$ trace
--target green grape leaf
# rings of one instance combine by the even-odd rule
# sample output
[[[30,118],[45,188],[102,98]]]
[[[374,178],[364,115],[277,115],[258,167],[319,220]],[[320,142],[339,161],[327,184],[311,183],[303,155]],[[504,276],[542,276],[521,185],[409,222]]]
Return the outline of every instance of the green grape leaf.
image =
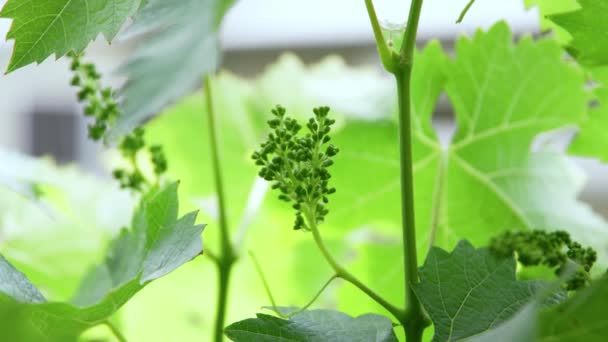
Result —
[[[388,318],[373,314],[366,314],[355,318],[340,312],[328,310],[310,310],[294,315],[291,319],[287,320],[264,314],[257,314],[257,318],[233,323],[225,329],[225,335],[235,342],[258,342],[287,341],[350,342],[364,341],[387,342],[396,342],[397,338],[394,333],[392,323]]]
[[[426,62],[444,75],[433,78],[417,77],[414,70],[412,100],[413,152],[417,235],[421,258],[427,252],[424,246],[433,244],[450,249],[464,236],[475,244],[484,244],[497,233],[511,229],[563,229],[569,231],[573,238],[606,252],[605,243],[608,227],[605,221],[577,198],[584,184],[584,176],[563,154],[543,148],[534,148],[535,139],[542,133],[578,123],[583,119],[589,95],[585,90],[585,80],[581,71],[564,61],[559,45],[552,40],[524,38],[515,44],[506,24],[500,22],[487,32],[479,32],[472,38],[461,38],[457,43],[455,57],[442,64],[437,56],[435,64],[428,61],[434,55],[422,53],[418,60],[422,72]],[[335,208],[328,217],[328,223],[334,219],[337,227],[360,227],[366,225],[385,228],[384,232],[394,232],[399,223],[399,172],[398,151],[393,147],[397,137],[397,126],[393,121],[385,120],[373,125],[364,122],[350,123],[334,135],[334,144],[343,149],[336,159],[334,185],[338,190],[332,202]],[[430,122],[433,107],[442,86],[442,81],[456,113],[457,129],[447,149],[441,144]]]
[[[591,286],[578,292],[566,301],[558,306],[544,311],[540,311],[538,319],[539,324],[538,333],[540,339],[544,341],[550,341],[571,342],[582,341],[597,342],[604,341],[608,335],[608,317],[604,314],[608,300],[608,276],[605,276],[593,282]]]
[[[523,307],[517,314],[500,324],[495,328],[482,332],[482,333],[462,340],[468,342],[484,342],[507,341],[530,342],[536,341],[537,307],[537,303],[533,302]]]
[[[572,12],[558,14],[550,16],[551,20],[569,32],[572,37],[568,49],[573,56],[580,62],[587,65],[599,65],[608,64],[608,3],[603,0],[578,0],[581,8]]]
[[[539,12],[541,28],[543,30],[550,30],[554,31],[558,40],[565,43],[571,38],[567,31],[557,25],[548,18],[548,16],[578,9],[580,6],[577,2],[577,0],[524,0],[524,3],[527,8],[537,6]]]
[[[125,33],[126,36],[140,36],[146,32],[126,63],[121,68],[120,72],[127,76],[128,80],[121,93],[124,100],[122,115],[118,118],[109,134],[108,139],[112,141],[127,133],[141,123],[190,91],[201,82],[204,75],[215,70],[220,65],[219,28],[221,19],[235,0],[189,0],[183,1],[149,0],[140,10],[135,18],[134,23]]]
[[[72,296],[89,267],[97,262],[104,252],[103,248],[120,227],[127,226],[136,203],[134,197],[120,189],[109,180],[102,180],[79,169],[74,165],[58,166],[48,158],[35,158],[0,148],[0,164],[10,166],[1,168],[0,173],[8,179],[15,179],[20,183],[34,188],[34,193],[15,192],[13,188],[0,187],[0,251],[17,268],[28,275],[29,279],[37,284],[45,284],[40,289],[45,296],[57,300],[67,300]]]
[[[587,206],[576,199],[584,183],[580,173],[562,154],[544,149],[533,149],[533,141],[541,133],[579,123],[585,114],[588,95],[584,89],[584,74],[563,60],[560,47],[552,40],[535,41],[526,37],[514,45],[506,24],[498,24],[487,33],[479,33],[471,40],[462,37],[457,44],[455,59],[448,65],[446,91],[456,112],[457,130],[447,151],[443,152],[443,177],[442,190],[445,200],[437,202],[439,207],[446,207],[444,211],[439,211],[437,226],[431,228],[437,235],[430,240],[449,242],[462,237],[471,237],[473,243],[485,243],[491,235],[509,229],[566,229],[577,239],[598,246],[597,234],[608,233],[607,224]]]
[[[104,262],[93,268],[83,280],[79,291],[70,303],[60,302],[47,302],[27,279],[3,258],[0,261],[1,278],[6,280],[0,288],[0,326],[5,339],[18,341],[42,340],[49,341],[67,341],[76,339],[82,332],[104,321],[151,281],[170,272],[203,252],[200,235],[204,226],[194,226],[195,213],[188,214],[178,220],[177,213],[177,182],[161,189],[155,190],[145,196],[133,219],[131,230],[124,229],[111,243]]]
[[[608,162],[608,150],[605,145],[608,138],[608,133],[604,127],[608,127],[608,66],[594,67],[590,71],[593,80],[598,83],[598,87],[593,90],[598,104],[590,110],[587,118],[580,125],[580,130],[569,147],[569,152],[576,155],[587,157],[598,158],[604,162]]]
[[[435,334],[432,341],[457,341],[480,333],[490,329],[516,313],[528,302],[534,298],[534,294],[545,285],[535,281],[517,281],[515,275],[516,261],[512,258],[495,258],[487,248],[475,249],[469,242],[462,240],[451,253],[433,246],[420,270],[420,283],[413,288],[434,324]],[[555,303],[566,297],[565,293],[559,292],[551,298],[550,303]]]
[[[71,51],[80,52],[85,49],[87,45],[102,32],[109,42],[118,32],[128,17],[134,14],[140,4],[140,0],[91,0],[85,1],[63,0],[9,0],[0,11],[0,18],[13,19],[12,25],[7,35],[7,39],[15,39],[14,50],[7,69],[7,73],[32,63],[40,63],[53,54],[58,58]]]
[[[21,302],[40,303],[45,301],[45,299],[41,293],[30,283],[28,279],[4,258],[4,256],[0,255],[0,292],[8,295],[17,301]]]
[[[493,329],[465,340],[467,342],[493,342],[498,340],[527,342],[544,341],[576,342],[580,341],[599,342],[604,341],[608,333],[608,320],[603,313],[608,302],[608,277],[605,276],[593,282],[591,286],[578,292],[559,305],[549,308],[544,308],[535,302],[526,305],[522,310],[507,321]]]

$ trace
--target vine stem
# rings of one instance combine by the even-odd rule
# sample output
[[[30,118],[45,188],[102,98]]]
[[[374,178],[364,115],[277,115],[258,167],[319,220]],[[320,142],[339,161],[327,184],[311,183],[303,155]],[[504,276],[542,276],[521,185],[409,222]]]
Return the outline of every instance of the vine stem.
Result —
[[[418,283],[418,267],[416,241],[414,194],[412,152],[411,105],[411,79],[414,62],[414,52],[423,0],[412,0],[410,7],[408,21],[404,35],[400,53],[401,58],[395,74],[398,90],[400,151],[402,228],[405,275],[406,318],[403,324],[408,342],[421,342],[424,329],[430,324],[426,318],[419,300],[413,291],[413,286]]]
[[[108,320],[103,321],[103,324],[106,325],[119,342],[127,342],[127,340],[126,338],[115,325]]]
[[[404,278],[405,306],[405,315],[400,321],[403,325],[408,342],[421,342],[424,330],[429,324],[421,305],[413,290],[414,285],[418,283],[418,268],[416,240],[412,151],[411,108],[411,79],[414,62],[414,52],[423,0],[412,0],[410,6],[408,20],[403,37],[403,41],[397,59],[388,71],[395,76],[398,92],[399,122],[400,174],[403,250]],[[376,15],[370,0],[366,0],[369,15],[370,19]],[[378,20],[372,19],[371,23],[375,33]],[[383,38],[376,37],[376,43],[379,45],[383,44]]]
[[[313,235],[315,243],[328,263],[334,271],[337,277],[342,279],[354,285],[389,312],[400,322],[404,322],[404,318],[406,317],[406,312],[390,303],[374,291],[368,287],[337,262],[333,257],[326,246],[318,229],[314,216],[309,207],[303,205],[302,210],[306,218],[307,224]]]
[[[210,140],[212,159],[213,173],[218,202],[220,241],[220,254],[211,259],[215,262],[218,270],[218,292],[215,320],[215,325],[213,333],[213,341],[218,342],[223,341],[223,332],[227,308],[227,304],[231,271],[234,264],[237,258],[230,237],[226,212],[224,186],[221,169],[221,164],[219,156],[219,146],[217,132],[217,126],[213,98],[211,75],[207,75],[204,79],[204,84]]]

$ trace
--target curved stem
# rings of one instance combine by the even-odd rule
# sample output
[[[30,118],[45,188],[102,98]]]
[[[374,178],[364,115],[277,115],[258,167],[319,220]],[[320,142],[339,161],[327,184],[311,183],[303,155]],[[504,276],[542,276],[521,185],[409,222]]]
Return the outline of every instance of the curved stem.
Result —
[[[249,251],[249,255],[251,259],[255,269],[262,282],[263,286],[268,297],[275,312],[281,316],[284,316],[278,311],[277,307],[276,302],[271,292],[269,284],[255,254],[251,251]]]
[[[204,80],[204,84],[205,92],[212,159],[213,172],[218,203],[219,219],[220,245],[220,252],[219,256],[215,255],[212,259],[216,263],[218,270],[218,281],[219,291],[217,299],[217,303],[215,319],[215,326],[213,334],[213,341],[218,342],[223,341],[223,333],[229,289],[229,284],[232,267],[237,259],[230,239],[226,212],[224,187],[221,170],[221,164],[219,156],[219,148],[213,100],[211,76],[207,75]]]
[[[283,318],[288,318],[292,317],[297,314],[304,311],[313,304],[334,279],[338,278],[338,274],[334,274],[321,288],[307,304],[300,308],[288,314],[285,314],[280,311],[277,306],[273,296],[268,282],[256,256],[252,251],[248,251],[251,258],[255,268],[262,282],[267,295],[271,303],[273,311],[279,316]]]
[[[101,322],[109,328],[109,329],[119,342],[127,342],[127,341],[126,337],[122,334],[116,326],[108,320]]]
[[[302,210],[306,218],[307,223],[313,234],[314,240],[325,259],[336,273],[337,277],[341,278],[349,282],[358,288],[392,314],[398,321],[403,322],[406,312],[390,303],[368,287],[338,263],[329,252],[319,232],[315,219],[310,210],[307,206],[303,206]]]
[[[335,279],[339,278],[340,277],[336,274],[335,274],[326,281],[326,282],[308,303],[301,308],[289,314],[288,317],[291,317],[309,308],[319,297],[323,292]]]
[[[469,2],[462,11],[456,22],[457,23],[461,23],[469,10],[472,6],[474,4],[475,0],[470,0]]]

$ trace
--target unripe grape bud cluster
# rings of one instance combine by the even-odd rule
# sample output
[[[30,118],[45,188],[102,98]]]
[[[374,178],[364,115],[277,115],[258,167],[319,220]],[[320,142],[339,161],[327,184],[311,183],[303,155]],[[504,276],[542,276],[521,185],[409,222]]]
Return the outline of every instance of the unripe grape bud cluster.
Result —
[[[306,134],[301,134],[303,126],[294,119],[286,116],[286,109],[278,105],[272,112],[274,118],[267,122],[271,130],[266,141],[262,143],[259,150],[254,152],[252,157],[260,168],[259,176],[272,183],[272,188],[280,191],[279,199],[293,203],[293,207],[296,211],[294,230],[309,230],[304,217],[306,213],[313,216],[316,224],[323,222],[325,217],[329,212],[326,206],[329,201],[328,196],[336,192],[336,189],[329,186],[329,180],[331,176],[329,169],[334,163],[333,158],[340,150],[329,143],[331,127],[336,121],[328,117],[330,107],[321,107],[313,109],[314,115],[306,124]]]
[[[597,253],[591,247],[585,248],[579,243],[572,240],[567,232],[561,231],[548,232],[536,230],[530,231],[505,232],[491,241],[490,248],[495,254],[506,257],[510,257],[515,253],[518,261],[525,266],[533,266],[542,265],[555,269],[555,274],[560,275],[567,269],[568,265],[574,263],[576,268],[573,274],[566,280],[565,287],[570,291],[579,289],[590,282],[590,271],[597,259]]]
[[[100,141],[111,125],[120,115],[119,106],[115,99],[115,94],[111,87],[103,88],[100,81],[101,76],[96,69],[95,64],[82,62],[80,55],[71,52],[67,55],[72,59],[71,70],[75,73],[70,84],[80,89],[77,94],[78,100],[84,104],[84,115],[91,117],[96,121],[88,126],[89,136],[93,141]],[[143,185],[149,183],[137,165],[137,154],[146,147],[144,136],[145,132],[143,128],[139,127],[123,138],[119,146],[121,153],[131,164],[130,170],[124,169],[117,169],[113,171],[113,176],[120,184],[121,188],[127,188],[137,191],[143,191]],[[155,175],[158,179],[167,171],[167,162],[161,145],[149,146],[148,150]]]

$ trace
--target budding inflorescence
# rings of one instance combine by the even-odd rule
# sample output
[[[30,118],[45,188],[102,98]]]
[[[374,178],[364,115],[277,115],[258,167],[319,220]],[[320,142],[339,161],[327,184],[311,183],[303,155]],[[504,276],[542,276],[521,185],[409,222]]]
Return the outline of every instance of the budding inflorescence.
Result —
[[[97,141],[101,140],[111,125],[120,116],[119,107],[115,99],[115,94],[111,87],[103,88],[100,81],[101,76],[93,63],[82,63],[81,56],[72,52],[67,55],[72,58],[71,69],[74,73],[70,84],[80,88],[77,95],[79,101],[84,104],[84,115],[91,117],[96,121],[88,126],[90,139]],[[127,188],[137,191],[143,191],[143,185],[149,183],[138,166],[137,156],[140,151],[145,149],[144,129],[140,127],[123,138],[119,146],[121,153],[131,164],[130,169],[117,169],[113,171],[113,177],[119,181],[121,188]],[[152,145],[148,150],[154,173],[158,180],[167,169],[167,162],[162,147],[158,145]]]
[[[102,88],[100,81],[101,76],[97,71],[95,65],[91,63],[83,63],[79,55],[72,52],[68,54],[72,59],[71,70],[75,73],[70,84],[80,88],[77,95],[79,101],[85,103],[84,114],[95,119],[94,123],[88,126],[90,138],[96,141],[100,140],[107,130],[111,122],[117,118],[119,114],[118,105],[114,100],[114,93],[111,87]]]
[[[329,212],[326,206],[329,201],[328,195],[335,193],[337,189],[329,187],[329,180],[331,176],[329,169],[334,163],[333,158],[340,150],[329,143],[331,127],[336,121],[328,117],[330,107],[321,107],[313,109],[314,115],[306,124],[306,134],[299,134],[303,127],[294,119],[286,116],[286,109],[278,105],[272,112],[274,118],[267,122],[272,131],[259,150],[253,153],[252,157],[260,168],[259,176],[273,183],[272,188],[281,191],[279,198],[287,202],[294,202],[293,207],[296,211],[294,229],[310,230],[303,216],[308,216],[313,219],[315,224],[323,222],[325,217]]]
[[[580,243],[572,241],[568,233],[563,231],[548,232],[535,230],[537,231],[527,231],[507,232],[493,239],[490,245],[492,251],[501,256],[511,256],[515,253],[519,262],[525,266],[531,266],[544,265],[550,268],[555,268],[555,274],[560,275],[567,270],[568,265],[575,264],[574,274],[568,277],[565,284],[566,289],[570,291],[579,289],[589,283],[590,279],[590,271],[597,258],[597,253],[591,248],[584,248]]]

